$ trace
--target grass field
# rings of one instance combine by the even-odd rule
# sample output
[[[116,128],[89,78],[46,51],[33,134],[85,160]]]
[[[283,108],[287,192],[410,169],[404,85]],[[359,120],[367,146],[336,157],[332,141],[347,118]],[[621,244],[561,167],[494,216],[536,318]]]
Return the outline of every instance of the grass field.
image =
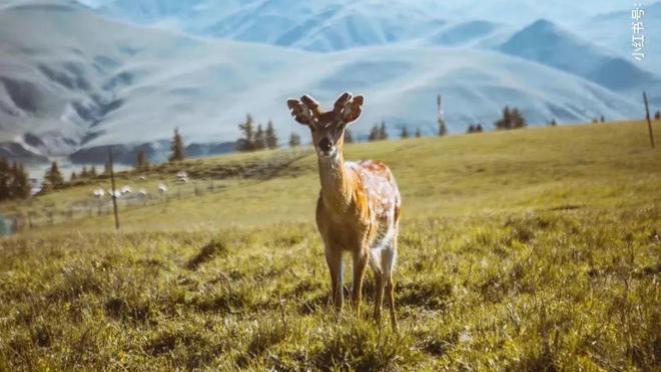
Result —
[[[661,152],[651,149],[643,122],[632,122],[532,129],[352,145],[346,149],[347,159],[382,159],[393,169],[403,195],[403,215],[396,280],[400,333],[393,333],[386,323],[376,326],[366,310],[360,319],[348,308],[336,316],[328,304],[328,275],[320,241],[312,220],[319,186],[315,155],[308,149],[240,154],[159,167],[140,182],[137,174],[123,173],[119,182],[153,188],[160,182],[172,183],[177,170],[186,169],[195,183],[217,182],[221,191],[120,210],[122,230],[114,233],[111,215],[85,217],[39,228],[0,241],[0,371],[97,369],[128,370],[198,369],[231,370],[659,370],[661,366]],[[27,203],[0,205],[3,213],[18,213],[45,207],[66,208],[70,203],[88,198],[98,181],[45,195]],[[368,273],[364,311],[372,306],[371,279]]]

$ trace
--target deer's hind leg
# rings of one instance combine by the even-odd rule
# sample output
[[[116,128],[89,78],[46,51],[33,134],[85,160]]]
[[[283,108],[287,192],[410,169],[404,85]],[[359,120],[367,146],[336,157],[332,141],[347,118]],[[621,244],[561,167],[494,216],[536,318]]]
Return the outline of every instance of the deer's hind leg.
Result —
[[[394,330],[397,330],[397,324],[395,308],[395,300],[394,295],[395,285],[392,277],[397,256],[397,233],[395,230],[395,234],[387,246],[383,250],[381,254],[382,282],[385,282],[385,290],[386,298],[389,309],[392,326]]]

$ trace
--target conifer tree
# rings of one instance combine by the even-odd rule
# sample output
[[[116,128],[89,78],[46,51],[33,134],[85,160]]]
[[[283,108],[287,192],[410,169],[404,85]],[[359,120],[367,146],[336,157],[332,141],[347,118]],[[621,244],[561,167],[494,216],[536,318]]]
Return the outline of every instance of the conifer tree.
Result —
[[[265,133],[263,129],[261,124],[259,124],[255,133],[254,142],[254,146],[255,150],[261,150],[266,148],[266,142]]]
[[[387,140],[389,136],[388,135],[386,127],[385,121],[382,121],[379,130],[378,139],[381,140]]]
[[[517,108],[513,108],[511,109],[507,106],[505,106],[502,113],[502,117],[495,122],[494,127],[498,130],[505,130],[521,128],[527,126],[525,119]]]
[[[71,175],[70,176],[70,183],[74,183],[77,179],[78,177],[75,171],[72,171]]]
[[[56,161],[53,161],[50,168],[46,172],[44,177],[44,181],[53,189],[61,186],[64,182],[63,178],[60,172],[59,167]]]
[[[237,151],[251,151],[255,150],[254,136],[255,136],[254,132],[253,121],[251,114],[247,114],[245,123],[239,124],[239,128],[243,134],[243,137],[238,140],[237,147]]]
[[[375,141],[379,140],[380,132],[379,127],[375,124],[371,129],[370,133],[368,137],[368,141]]]
[[[11,179],[11,172],[10,167],[8,161],[4,157],[0,157],[0,201],[5,200],[9,200],[11,197],[11,191],[10,187]]]
[[[278,139],[274,129],[273,122],[269,120],[266,131],[265,135],[265,139],[267,148],[272,149],[276,149],[278,146]]]
[[[511,112],[511,129],[516,129],[525,127],[527,125],[524,118],[520,112],[517,108],[513,108]]]
[[[416,138],[420,138],[421,136],[421,132],[419,128],[416,128],[415,135]]]
[[[144,171],[149,169],[150,165],[145,152],[144,149],[140,149],[142,150],[139,150],[136,157],[136,161],[135,170],[140,171]]]
[[[31,193],[31,186],[29,180],[28,175],[24,168],[22,164],[14,163],[13,170],[13,179],[11,188],[12,190],[13,198],[25,199],[29,197]]]
[[[301,139],[299,135],[295,133],[292,133],[289,140],[289,147],[293,148],[296,147],[300,146],[301,142]]]
[[[89,173],[89,177],[96,177],[97,175],[96,167],[94,166],[93,165],[90,169]]]
[[[408,130],[406,126],[403,126],[400,133],[400,137],[401,139],[405,139],[409,138],[409,135]]]
[[[185,159],[185,150],[182,137],[179,132],[178,128],[175,128],[173,140],[171,145],[171,149],[172,153],[169,159],[170,162],[181,161]]]

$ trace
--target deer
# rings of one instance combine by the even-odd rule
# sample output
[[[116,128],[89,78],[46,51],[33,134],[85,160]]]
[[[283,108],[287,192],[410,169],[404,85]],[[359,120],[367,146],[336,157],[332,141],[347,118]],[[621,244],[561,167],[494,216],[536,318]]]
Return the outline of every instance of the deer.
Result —
[[[295,121],[309,127],[318,162],[319,176],[321,187],[316,207],[316,225],[322,239],[325,257],[330,274],[331,284],[331,297],[337,313],[341,312],[343,305],[343,253],[347,251],[351,254],[353,263],[353,280],[352,305],[359,316],[364,277],[368,263],[374,273],[376,294],[375,298],[374,317],[378,323],[381,319],[381,310],[385,291],[392,327],[397,330],[395,308],[393,272],[397,255],[397,243],[401,205],[401,197],[393,174],[383,162],[368,160],[350,163],[344,160],[344,133],[347,126],[359,118],[364,100],[363,95],[354,97],[349,93],[344,93],[336,101],[332,110],[323,112],[317,101],[306,94],[299,99],[288,99],[287,105]]]

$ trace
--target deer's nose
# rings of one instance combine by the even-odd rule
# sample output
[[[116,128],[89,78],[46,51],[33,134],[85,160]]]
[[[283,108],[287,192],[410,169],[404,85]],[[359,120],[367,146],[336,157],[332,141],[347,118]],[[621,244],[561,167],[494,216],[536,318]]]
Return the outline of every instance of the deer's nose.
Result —
[[[319,141],[319,145],[318,143],[320,149],[325,152],[329,152],[332,148],[333,145],[329,138],[324,137]]]

